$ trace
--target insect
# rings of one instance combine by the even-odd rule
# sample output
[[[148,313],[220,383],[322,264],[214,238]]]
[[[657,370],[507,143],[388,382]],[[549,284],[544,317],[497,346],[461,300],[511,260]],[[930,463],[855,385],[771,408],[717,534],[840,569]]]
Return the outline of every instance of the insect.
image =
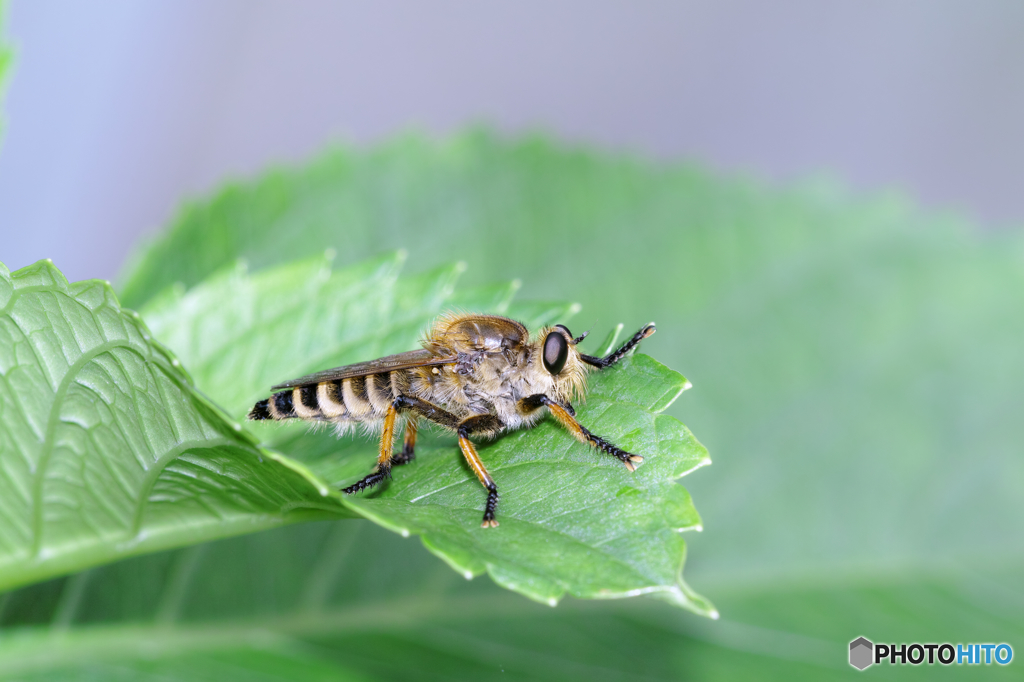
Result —
[[[482,524],[483,528],[499,526],[495,514],[499,498],[497,485],[482,463],[470,436],[494,436],[504,431],[531,426],[547,411],[577,439],[619,459],[632,472],[643,459],[590,432],[576,420],[572,402],[584,397],[587,371],[612,366],[657,330],[653,323],[646,325],[616,351],[602,358],[580,353],[576,347],[588,334],[575,337],[564,324],[544,328],[533,338],[523,324],[502,316],[470,314],[446,314],[437,319],[423,341],[423,348],[370,361],[322,371],[278,384],[271,389],[278,392],[254,405],[248,416],[252,420],[297,419],[334,424],[340,434],[359,424],[381,432],[378,461],[373,472],[342,491],[350,495],[390,479],[392,467],[412,462],[420,418],[457,434],[460,451],[488,493]],[[404,421],[404,441],[401,453],[393,453],[395,432],[400,419]]]

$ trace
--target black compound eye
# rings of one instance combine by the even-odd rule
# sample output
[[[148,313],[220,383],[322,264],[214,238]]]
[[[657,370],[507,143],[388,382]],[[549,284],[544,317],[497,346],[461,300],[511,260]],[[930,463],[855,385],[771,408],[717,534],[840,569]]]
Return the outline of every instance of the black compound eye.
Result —
[[[558,375],[563,369],[568,357],[568,343],[562,333],[556,331],[549,333],[545,340],[543,355],[543,362],[546,369],[553,375]]]

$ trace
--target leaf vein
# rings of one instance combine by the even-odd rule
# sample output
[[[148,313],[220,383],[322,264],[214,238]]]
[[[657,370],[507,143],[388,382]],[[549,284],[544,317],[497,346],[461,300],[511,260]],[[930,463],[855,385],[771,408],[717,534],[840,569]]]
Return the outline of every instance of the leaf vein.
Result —
[[[145,508],[149,495],[157,480],[169,464],[187,452],[207,450],[235,444],[230,439],[223,437],[216,439],[198,439],[183,441],[160,456],[147,471],[146,475],[137,495],[132,525],[128,537],[137,537],[141,531]]]
[[[55,444],[56,429],[59,422],[59,415],[69,388],[83,368],[97,357],[114,348],[123,347],[137,353],[136,349],[127,346],[124,340],[104,342],[85,352],[68,368],[55,393],[48,417],[44,445],[34,473],[31,502],[33,523],[31,556],[38,557],[42,547],[43,515],[43,489],[46,475]]]

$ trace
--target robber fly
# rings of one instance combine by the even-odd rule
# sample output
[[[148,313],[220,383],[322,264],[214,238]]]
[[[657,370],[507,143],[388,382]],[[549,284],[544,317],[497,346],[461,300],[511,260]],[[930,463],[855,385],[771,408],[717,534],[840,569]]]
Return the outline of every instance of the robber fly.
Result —
[[[624,451],[586,429],[575,418],[572,402],[584,397],[587,371],[612,366],[657,330],[653,323],[642,328],[620,349],[603,358],[582,354],[575,348],[587,334],[576,337],[563,324],[543,329],[532,339],[525,325],[502,316],[446,313],[433,324],[420,349],[307,375],[272,387],[276,394],[255,404],[247,417],[254,420],[297,419],[334,424],[340,434],[352,426],[362,425],[381,432],[378,460],[374,472],[342,490],[349,495],[378,484],[390,477],[392,467],[412,461],[420,418],[456,433],[462,454],[488,493],[482,527],[497,527],[498,489],[479,456],[469,436],[493,436],[501,432],[533,425],[548,410],[575,438],[619,459],[632,472],[643,458]],[[404,443],[400,454],[392,451],[398,420],[404,420]]]

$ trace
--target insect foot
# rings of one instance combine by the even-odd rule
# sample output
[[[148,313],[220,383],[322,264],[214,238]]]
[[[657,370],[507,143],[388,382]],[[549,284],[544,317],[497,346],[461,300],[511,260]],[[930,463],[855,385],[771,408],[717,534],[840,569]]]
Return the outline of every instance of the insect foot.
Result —
[[[641,464],[644,458],[642,456],[629,453],[619,448],[612,443],[601,437],[594,434],[584,427],[580,426],[579,428],[582,434],[581,440],[588,442],[598,449],[619,459],[626,467],[631,472],[635,471],[637,465]]]
[[[484,516],[481,527],[485,528],[494,527],[498,527],[499,523],[495,518],[495,513],[498,500],[497,486],[492,483],[488,486],[488,497]]]
[[[352,485],[342,489],[345,494],[353,494],[372,487],[381,483],[391,477],[390,466],[382,466],[375,472],[368,475],[359,481]]]
[[[627,469],[632,472],[635,471],[637,465],[643,463],[643,457],[638,455],[628,455],[627,458],[622,460]]]

